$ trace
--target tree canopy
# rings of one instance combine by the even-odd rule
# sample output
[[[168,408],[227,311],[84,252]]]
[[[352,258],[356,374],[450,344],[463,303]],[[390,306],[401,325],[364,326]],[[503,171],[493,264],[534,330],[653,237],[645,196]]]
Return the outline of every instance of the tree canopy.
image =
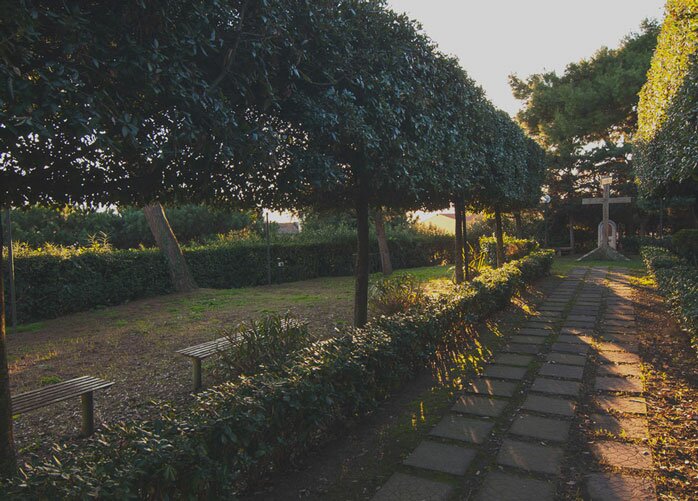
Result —
[[[639,118],[635,146],[638,179],[641,189],[647,194],[664,195],[671,191],[675,194],[682,193],[695,195],[698,183],[698,2],[694,0],[669,0],[666,5],[665,18],[647,77],[647,83],[642,87],[638,109]]]

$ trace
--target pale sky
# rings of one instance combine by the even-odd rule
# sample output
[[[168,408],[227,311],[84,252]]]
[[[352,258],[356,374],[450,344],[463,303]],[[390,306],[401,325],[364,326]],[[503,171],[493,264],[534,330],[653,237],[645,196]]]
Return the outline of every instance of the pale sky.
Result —
[[[473,79],[484,88],[489,99],[497,106],[514,115],[521,103],[512,97],[508,82],[508,74],[515,73],[521,77],[547,70],[563,71],[567,64],[590,56],[601,46],[616,47],[624,36],[639,29],[641,21],[646,18],[660,19],[663,15],[664,0],[388,0],[389,6],[399,12],[404,12],[421,23],[425,31],[438,45],[441,51],[458,57],[462,66]]]

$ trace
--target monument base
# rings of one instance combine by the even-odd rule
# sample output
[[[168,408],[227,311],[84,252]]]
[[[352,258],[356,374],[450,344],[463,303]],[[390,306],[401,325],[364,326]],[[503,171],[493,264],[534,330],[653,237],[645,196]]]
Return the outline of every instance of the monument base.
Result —
[[[626,261],[628,261],[628,258],[609,246],[603,247],[598,247],[588,253],[577,259],[577,261],[594,260]]]

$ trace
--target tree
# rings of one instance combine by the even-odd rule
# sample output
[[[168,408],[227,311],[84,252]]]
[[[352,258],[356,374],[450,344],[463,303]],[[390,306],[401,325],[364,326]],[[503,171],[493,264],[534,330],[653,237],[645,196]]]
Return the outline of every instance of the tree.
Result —
[[[696,214],[698,199],[695,195],[698,190],[698,167],[695,160],[698,155],[698,118],[696,111],[698,104],[698,6],[694,0],[669,0],[666,5],[666,14],[646,82],[641,91],[638,107],[639,118],[634,151],[637,157],[637,176],[642,193],[647,196],[660,197],[668,195],[686,195],[694,197],[694,225],[698,225]]]
[[[252,105],[275,98],[270,82],[283,83],[288,65],[279,53],[289,56],[296,41],[278,34],[289,25],[289,10],[283,1],[260,4],[244,1],[236,2],[167,0],[114,2],[107,5],[90,2],[57,3],[44,0],[3,7],[3,12],[11,13],[0,25],[0,72],[4,83],[0,88],[0,206],[20,206],[30,203],[89,205],[123,203],[144,205],[169,201],[196,201],[228,199],[243,166],[239,159],[247,159],[250,166],[268,153],[265,134],[256,131]],[[1,475],[11,474],[14,463],[9,380],[5,355],[4,310],[0,316],[0,383]],[[259,141],[248,141],[254,133]],[[0,288],[0,304],[5,302]]]
[[[531,75],[523,80],[513,75],[509,78],[514,97],[524,101],[524,107],[517,115],[518,120],[529,134],[543,146],[550,156],[550,169],[547,182],[552,202],[552,218],[556,224],[573,226],[574,222],[585,222],[595,228],[596,216],[581,205],[580,198],[597,193],[600,175],[612,174],[614,178],[614,192],[628,196],[636,196],[633,180],[630,144],[637,121],[637,94],[644,82],[656,42],[658,28],[655,22],[645,21],[638,33],[631,34],[615,49],[602,48],[590,58],[569,64],[562,76],[552,72]]]

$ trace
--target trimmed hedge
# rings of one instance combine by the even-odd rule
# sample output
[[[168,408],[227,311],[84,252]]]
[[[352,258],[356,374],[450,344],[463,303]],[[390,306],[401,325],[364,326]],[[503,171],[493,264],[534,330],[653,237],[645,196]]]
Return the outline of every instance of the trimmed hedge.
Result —
[[[694,265],[698,265],[698,229],[684,229],[675,233],[672,238],[672,250],[685,259],[690,263]]]
[[[633,141],[635,169],[642,191],[646,193],[670,192],[674,184],[688,183],[695,188],[695,181],[698,174],[698,165],[695,160],[698,156],[698,2],[694,0],[667,0],[665,16],[646,82],[641,90],[638,106],[638,129]]]
[[[665,249],[657,247],[642,247],[641,254],[647,267],[654,277],[662,294],[667,300],[673,314],[686,332],[690,335],[692,344],[698,355],[698,268],[687,264],[684,260]]]
[[[15,260],[15,268],[18,318],[22,323],[50,318],[103,306],[113,305],[140,298],[172,292],[171,280],[163,257],[157,249],[138,249],[122,250],[53,248],[53,250],[19,252]],[[266,244],[261,241],[255,240],[195,247],[183,249],[186,259],[199,286],[211,288],[234,288],[267,284],[267,263]],[[273,282],[278,283],[302,280],[325,276],[344,276],[353,274],[355,239],[340,238],[331,242],[304,242],[282,241],[271,244]],[[440,235],[426,235],[399,233],[389,241],[394,268],[407,268],[440,264],[452,258],[452,238]],[[379,260],[376,253],[372,263],[372,271],[379,271]]]
[[[379,319],[361,330],[316,343],[296,354],[292,361],[279,369],[219,385],[199,395],[192,413],[185,416],[166,413],[157,421],[117,425],[85,443],[62,448],[49,462],[27,465],[21,477],[0,488],[0,496],[16,499],[75,498],[99,497],[105,499],[208,499],[234,496],[253,481],[307,450],[336,431],[342,423],[362,416],[374,409],[432,356],[437,344],[452,333],[506,305],[517,288],[548,273],[552,262],[552,251],[538,251],[523,259],[506,264],[500,269],[487,271],[452,294],[436,299],[427,299],[422,307],[409,312]]]
[[[648,246],[654,246],[668,248],[672,246],[671,237],[666,237],[658,238],[647,236],[627,235],[619,238],[619,244],[620,250],[624,253],[635,254],[639,254],[641,247]]]
[[[504,234],[503,238],[504,246],[504,253],[506,262],[524,257],[529,254],[539,246],[535,240],[521,239]],[[482,236],[479,240],[480,249],[487,257],[487,261],[490,266],[496,266],[496,238],[493,236]]]

